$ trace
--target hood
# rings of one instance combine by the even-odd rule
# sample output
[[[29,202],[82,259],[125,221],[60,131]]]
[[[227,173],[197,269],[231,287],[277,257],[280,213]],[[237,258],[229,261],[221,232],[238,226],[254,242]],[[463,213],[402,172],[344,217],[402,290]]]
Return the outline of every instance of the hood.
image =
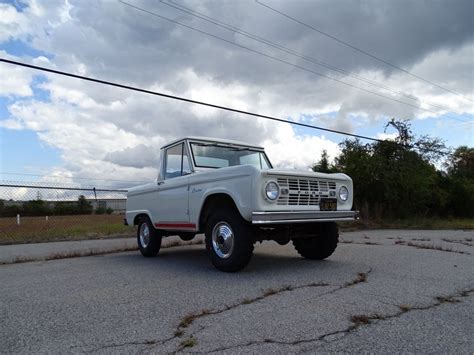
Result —
[[[352,179],[348,175],[341,173],[330,173],[332,174],[300,170],[288,169],[271,169],[269,170],[263,170],[261,175],[268,176],[288,176],[295,177],[316,178],[330,180],[341,180],[346,181]]]

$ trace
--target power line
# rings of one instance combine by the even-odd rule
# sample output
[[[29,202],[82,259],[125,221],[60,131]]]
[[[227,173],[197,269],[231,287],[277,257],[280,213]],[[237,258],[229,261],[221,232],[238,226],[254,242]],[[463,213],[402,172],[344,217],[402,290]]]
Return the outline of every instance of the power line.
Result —
[[[313,129],[352,137],[381,143],[384,142],[388,142],[386,140],[365,136],[328,128],[287,120],[276,117],[233,108],[205,102],[174,95],[166,94],[161,92],[148,90],[122,84],[84,76],[62,71],[42,67],[20,62],[2,58],[0,58],[0,62],[11,64],[37,70],[87,81],[120,88],[152,95],[189,103],[200,105],[222,110],[256,117],[265,119]],[[448,155],[448,153],[437,150],[429,150],[432,151],[437,152],[442,155]]]
[[[448,107],[436,105],[425,101],[423,101],[416,97],[397,90],[385,85],[371,80],[346,70],[301,53],[275,42],[236,27],[227,23],[194,10],[181,4],[177,4],[172,0],[168,2],[161,0],[163,4],[215,25],[246,37],[297,57],[337,72],[350,76],[358,80],[407,98],[411,100],[422,102],[439,109],[449,111],[460,115],[462,114]],[[446,115],[448,117],[460,121],[467,122],[455,117]]]
[[[378,61],[383,63],[393,68],[403,72],[424,82],[461,97],[474,103],[474,100],[473,100],[463,95],[433,82],[420,76],[402,68],[383,59],[362,49],[340,39],[334,36],[300,20],[285,13],[259,1],[260,0],[255,0],[256,3],[266,8],[308,28],[342,44],[355,50]]]
[[[395,98],[378,93],[353,84],[344,81],[307,68],[290,62],[263,52],[251,48],[234,42],[210,33],[185,24],[150,11],[123,1],[118,0],[123,4],[143,12],[194,31],[244,49],[281,63],[300,69],[321,77],[331,80],[358,90],[372,94],[380,97],[389,100],[409,106],[416,109],[438,114],[438,112],[399,100]],[[464,122],[464,120],[458,120]]]
[[[300,126],[329,132],[373,141],[382,142],[383,140],[361,135],[354,134],[347,132],[326,128],[293,121],[243,110],[236,109],[224,106],[204,102],[174,95],[171,95],[160,92],[143,89],[140,88],[122,84],[84,76],[33,65],[16,61],[0,58],[0,62],[21,66],[33,69],[83,80],[102,84],[139,92],[172,99],[195,104],[247,115]]]

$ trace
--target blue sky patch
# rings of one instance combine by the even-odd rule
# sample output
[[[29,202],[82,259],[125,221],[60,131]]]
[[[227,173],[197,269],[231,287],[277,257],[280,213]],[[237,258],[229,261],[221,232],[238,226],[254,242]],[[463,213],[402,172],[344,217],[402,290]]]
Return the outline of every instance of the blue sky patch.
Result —
[[[36,132],[28,130],[13,130],[0,127],[0,172],[31,173],[46,171],[52,167],[61,164],[60,151],[40,141]]]

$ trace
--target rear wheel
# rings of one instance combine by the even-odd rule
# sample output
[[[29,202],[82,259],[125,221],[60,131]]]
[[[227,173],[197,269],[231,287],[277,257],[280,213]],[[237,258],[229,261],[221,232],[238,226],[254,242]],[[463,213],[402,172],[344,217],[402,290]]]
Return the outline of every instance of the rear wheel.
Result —
[[[143,256],[148,257],[153,257],[157,255],[160,249],[161,245],[162,237],[159,233],[154,227],[148,217],[144,217],[140,219],[138,225],[137,236],[137,240],[140,251]]]
[[[296,238],[292,240],[295,248],[300,255],[308,259],[321,260],[326,258],[333,254],[338,244],[338,228],[336,222],[327,222],[323,223],[319,223],[317,226],[314,237],[306,238]]]
[[[218,269],[225,272],[235,272],[244,268],[250,261],[253,251],[253,231],[250,225],[234,210],[228,208],[218,210],[210,216],[206,225],[206,249],[213,265]]]

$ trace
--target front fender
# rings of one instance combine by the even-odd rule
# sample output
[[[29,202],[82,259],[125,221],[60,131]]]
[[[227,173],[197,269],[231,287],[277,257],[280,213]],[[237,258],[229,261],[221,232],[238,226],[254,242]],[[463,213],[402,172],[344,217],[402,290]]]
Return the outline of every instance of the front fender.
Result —
[[[225,194],[229,196],[233,201],[240,214],[245,220],[250,221],[252,216],[251,199],[248,193],[239,193],[226,188],[218,187],[220,188],[214,188],[209,190],[204,193],[200,203],[199,210],[199,216],[201,212],[205,202],[207,198],[213,195],[218,194]]]

